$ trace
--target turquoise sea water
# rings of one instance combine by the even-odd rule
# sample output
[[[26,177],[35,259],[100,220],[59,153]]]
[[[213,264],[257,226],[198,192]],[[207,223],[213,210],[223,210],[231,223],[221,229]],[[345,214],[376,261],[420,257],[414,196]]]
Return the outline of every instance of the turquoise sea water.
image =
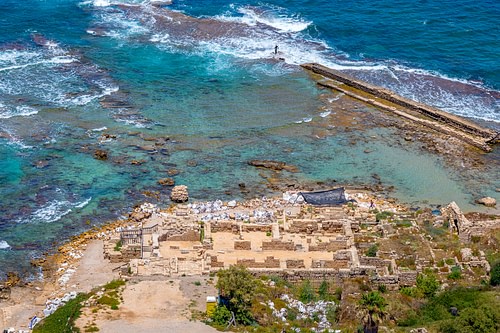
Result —
[[[0,275],[10,270],[25,270],[28,277],[34,273],[28,260],[80,231],[126,213],[135,203],[158,200],[144,196],[143,191],[159,191],[161,204],[168,204],[168,190],[156,184],[170,169],[180,170],[175,182],[188,185],[192,198],[204,200],[243,198],[247,195],[272,195],[260,171],[245,164],[250,158],[280,160],[298,166],[299,173],[286,175],[298,181],[321,181],[358,184],[382,183],[395,188],[393,195],[414,206],[447,204],[451,199],[468,209],[476,196],[495,195],[499,186],[498,149],[487,157],[492,166],[482,174],[449,168],[437,157],[421,151],[417,142],[402,144],[391,129],[373,128],[362,131],[346,128],[332,122],[337,111],[352,104],[336,93],[319,90],[298,65],[305,62],[319,62],[425,102],[500,129],[500,27],[500,5],[495,1],[243,1],[175,1],[170,5],[130,0],[110,1],[38,0],[30,1],[0,1],[0,215]],[[109,151],[109,160],[101,161],[92,158],[96,148]],[[248,194],[240,193],[239,182],[255,190]],[[284,61],[275,60],[273,53],[276,44]],[[117,139],[101,140],[101,133],[115,134]],[[360,117],[373,109],[359,108]],[[130,164],[133,159],[144,162],[139,165]]]

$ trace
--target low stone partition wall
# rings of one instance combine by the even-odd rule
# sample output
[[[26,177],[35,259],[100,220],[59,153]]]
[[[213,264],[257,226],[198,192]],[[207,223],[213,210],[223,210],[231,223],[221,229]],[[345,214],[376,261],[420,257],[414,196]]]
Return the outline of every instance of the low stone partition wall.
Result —
[[[391,260],[387,260],[375,257],[371,257],[361,256],[359,257],[360,265],[367,266],[385,267],[389,267],[391,264]]]
[[[213,268],[223,268],[224,266],[224,262],[219,262],[217,256],[210,256],[210,266]]]
[[[296,269],[305,268],[304,260],[300,259],[298,260],[288,259],[290,260],[286,260],[286,265],[287,269]]]
[[[272,232],[272,225],[270,224],[263,225],[255,224],[242,224],[241,227],[241,231],[244,232]]]
[[[304,219],[296,219],[298,220],[293,220],[289,221],[289,227],[288,232],[291,233],[307,234],[311,234],[314,232],[318,232],[318,221],[314,220]]]
[[[378,286],[380,285],[384,285],[386,286],[388,290],[395,290],[399,289],[399,277],[396,275],[390,275],[386,276],[375,276],[371,277],[370,281],[374,284]]]
[[[235,223],[228,221],[219,221],[215,222],[210,222],[210,226],[211,230],[212,233],[217,232],[231,232],[235,234],[239,234],[239,226]]]
[[[312,252],[312,251],[333,252],[346,249],[348,248],[346,240],[330,240],[329,242],[325,242],[319,243],[316,245],[309,245],[309,246],[308,250]]]
[[[251,241],[235,241],[234,244],[234,250],[251,250]]]
[[[278,240],[271,240],[269,241],[263,241],[262,244],[262,250],[264,251],[273,250],[290,251],[294,251],[295,249],[295,244],[291,241],[285,242]]]
[[[338,282],[340,277],[338,269],[296,269],[292,270],[270,269],[250,269],[250,271],[253,275],[258,277],[263,276],[275,276],[283,279],[291,283],[300,283],[307,279],[314,284],[320,283],[325,280]]]
[[[141,244],[130,244],[132,245],[123,246],[120,251],[115,251],[111,250],[104,253],[104,258],[109,260],[112,263],[128,262],[132,259],[141,259]]]
[[[200,241],[200,232],[195,230],[189,230],[181,234],[169,235],[168,233],[160,236],[158,240],[161,242],[166,241],[192,241],[190,242]]]
[[[321,268],[321,269],[325,268],[330,269],[334,269],[349,268],[350,264],[350,260],[339,260],[333,259],[335,260],[313,260],[312,263],[311,267],[314,268]]]
[[[272,256],[270,256],[266,258],[264,262],[258,262],[257,263],[255,259],[238,259],[237,261],[237,265],[241,265],[248,268],[280,268],[280,259],[276,259]]]
[[[319,230],[325,233],[343,233],[343,229],[344,227],[342,222],[338,221],[322,221],[318,226]]]
[[[405,272],[400,272],[398,275],[399,281],[399,285],[402,286],[414,286],[416,283],[417,274],[419,274],[415,271],[403,271]]]

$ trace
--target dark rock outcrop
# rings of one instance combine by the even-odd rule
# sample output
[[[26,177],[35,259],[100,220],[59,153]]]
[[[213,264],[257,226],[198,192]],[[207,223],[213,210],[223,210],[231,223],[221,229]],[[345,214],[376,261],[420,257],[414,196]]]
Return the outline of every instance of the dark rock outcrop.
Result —
[[[288,165],[284,162],[277,161],[263,160],[251,160],[247,162],[247,163],[252,166],[269,169],[277,171],[280,171],[285,170],[291,172],[298,172],[298,168],[296,166]]]

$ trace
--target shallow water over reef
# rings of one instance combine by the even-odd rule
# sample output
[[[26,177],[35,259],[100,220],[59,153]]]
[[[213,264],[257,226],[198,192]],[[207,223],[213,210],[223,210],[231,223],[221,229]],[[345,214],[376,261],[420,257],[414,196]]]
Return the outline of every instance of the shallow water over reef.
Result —
[[[352,28],[333,26],[340,15],[361,15],[368,23],[373,16],[385,23],[385,13],[355,11],[354,4],[334,14],[330,2],[319,2],[313,7],[294,1],[281,4],[176,1],[170,8],[139,1],[49,1],[30,3],[6,0],[0,4],[0,27],[7,33],[0,35],[0,230],[0,275],[13,269],[34,276],[28,261],[74,234],[124,214],[136,204],[147,200],[168,206],[169,187],[158,185],[158,179],[169,177],[188,186],[193,200],[237,199],[280,194],[269,184],[326,184],[383,185],[386,193],[414,206],[445,204],[453,200],[466,210],[474,209],[473,200],[480,196],[496,196],[499,186],[499,151],[478,158],[486,161],[487,167],[479,169],[452,167],[442,158],[422,150],[420,141],[405,142],[397,130],[377,123],[378,112],[337,93],[320,89],[297,64],[317,61],[453,112],[486,122],[488,126],[499,128],[499,77],[481,67],[479,60],[491,63],[489,52],[477,47],[477,59],[462,67],[471,69],[465,73],[446,62],[434,61],[430,50],[415,55],[417,48],[396,41],[390,53],[385,39],[368,33],[353,39]],[[297,167],[298,172],[276,174],[247,165],[250,159],[278,160]],[[452,50],[447,56],[459,62],[469,59]],[[107,151],[108,160],[94,159],[95,150]],[[497,21],[483,18],[476,21],[487,26]],[[413,23],[398,32],[406,35]],[[426,41],[416,38],[415,44],[426,45]],[[273,55],[275,45],[279,45],[279,55]],[[445,31],[447,24],[436,22]]]

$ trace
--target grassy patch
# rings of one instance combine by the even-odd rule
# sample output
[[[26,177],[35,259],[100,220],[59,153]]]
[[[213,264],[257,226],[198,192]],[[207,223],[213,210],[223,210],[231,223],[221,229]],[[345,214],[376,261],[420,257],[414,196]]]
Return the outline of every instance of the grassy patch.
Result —
[[[33,333],[67,333],[80,332],[80,330],[75,326],[75,322],[81,313],[82,304],[89,296],[85,294],[80,294],[74,299],[69,301],[63,306],[57,309],[53,314],[48,317],[44,319],[34,328]]]
[[[120,239],[115,245],[114,250],[114,251],[118,251],[118,252],[120,251],[122,247],[122,243]]]
[[[385,220],[394,215],[394,213],[387,211],[383,211],[376,214],[376,221],[378,222],[382,220]]]
[[[408,220],[398,220],[394,221],[394,222],[398,228],[399,227],[405,228],[410,227],[412,226],[412,222]]]
[[[458,287],[443,292],[432,298],[426,303],[418,309],[412,309],[407,315],[397,322],[399,326],[413,326],[438,327],[438,332],[482,332],[469,327],[465,330],[456,331],[445,329],[453,322],[457,322],[464,321],[463,325],[464,327],[470,324],[477,327],[490,327],[488,326],[480,326],[478,322],[473,323],[472,321],[482,321],[496,323],[492,332],[499,328],[498,323],[500,319],[500,301],[496,296],[498,292],[486,288],[476,287],[468,288]],[[454,317],[449,309],[456,308],[458,312],[458,316]],[[479,314],[475,314],[472,319],[469,312],[478,310],[477,309],[481,310]],[[485,319],[481,317],[481,313],[488,314],[488,318]]]
[[[123,280],[113,280],[102,287],[106,290],[118,289],[116,288],[118,288],[125,285],[125,281]]]
[[[106,295],[102,295],[97,301],[97,303],[101,305],[105,305],[109,306],[113,309],[118,309],[118,305],[120,304],[120,301],[117,299],[113,297]]]

